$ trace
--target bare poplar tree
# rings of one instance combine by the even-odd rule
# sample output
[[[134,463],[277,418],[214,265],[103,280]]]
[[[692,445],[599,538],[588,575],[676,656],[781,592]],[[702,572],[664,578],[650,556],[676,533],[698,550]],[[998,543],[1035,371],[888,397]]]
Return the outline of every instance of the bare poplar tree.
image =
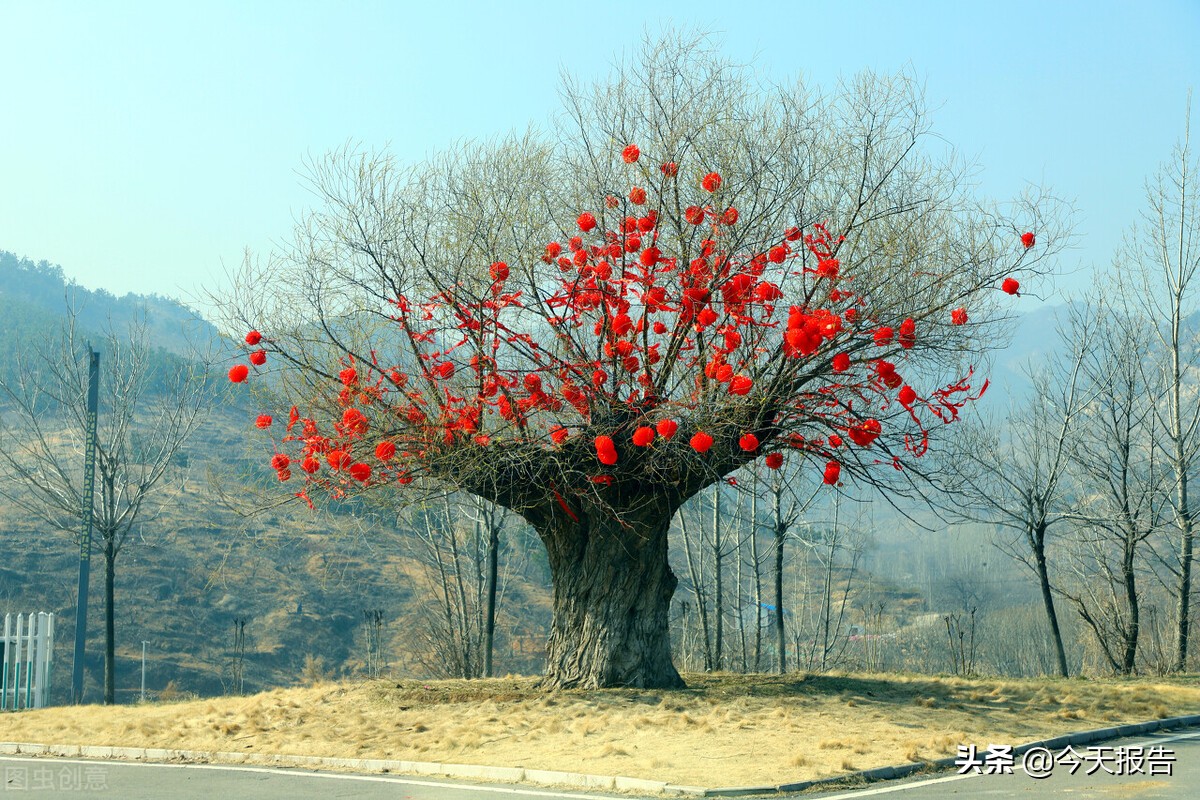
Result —
[[[1200,341],[1193,316],[1199,309],[1196,280],[1200,262],[1200,200],[1195,183],[1200,164],[1190,142],[1190,96],[1183,133],[1169,159],[1146,184],[1146,205],[1140,224],[1132,226],[1117,256],[1114,275],[1122,294],[1141,307],[1143,329],[1150,329],[1156,347],[1152,357],[1163,384],[1161,402],[1157,404],[1159,444],[1172,487],[1171,506],[1177,541],[1176,558],[1172,567],[1176,577],[1176,613],[1175,670],[1186,669],[1191,635],[1192,578],[1196,521],[1200,511],[1191,495],[1190,480],[1200,466],[1200,395],[1196,391],[1196,374],[1200,361]]]

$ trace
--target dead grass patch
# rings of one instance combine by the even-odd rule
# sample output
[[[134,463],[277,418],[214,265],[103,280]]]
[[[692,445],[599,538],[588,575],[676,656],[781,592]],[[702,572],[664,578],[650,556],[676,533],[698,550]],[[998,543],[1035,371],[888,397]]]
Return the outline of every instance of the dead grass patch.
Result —
[[[953,754],[959,744],[1017,743],[1085,728],[1200,711],[1200,688],[1181,680],[981,680],[895,675],[734,676],[688,675],[690,688],[678,691],[617,690],[541,692],[532,677],[475,681],[383,681],[318,685],[240,697],[114,707],[67,707],[0,715],[0,740],[397,759],[513,766],[653,778],[694,785],[738,785],[812,778],[898,762],[927,760]]]

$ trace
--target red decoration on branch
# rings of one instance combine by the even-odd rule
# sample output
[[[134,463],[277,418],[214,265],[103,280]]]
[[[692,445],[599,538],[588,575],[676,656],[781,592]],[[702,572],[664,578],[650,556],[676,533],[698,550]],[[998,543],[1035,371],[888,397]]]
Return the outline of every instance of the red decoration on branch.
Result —
[[[1021,242],[1026,249],[1030,248],[1034,245],[1036,240],[1035,235],[1031,232],[1026,232],[1021,235]]]
[[[243,364],[237,364],[230,369],[228,375],[230,381],[234,383],[240,383],[246,380],[249,372],[249,367]]]
[[[638,161],[640,157],[640,150],[636,144],[629,144],[622,150],[622,158],[625,163],[634,163]]]
[[[1006,277],[1002,283],[1001,287],[1002,291],[1010,295],[1017,295],[1019,292],[1020,285],[1018,281],[1011,277]]]

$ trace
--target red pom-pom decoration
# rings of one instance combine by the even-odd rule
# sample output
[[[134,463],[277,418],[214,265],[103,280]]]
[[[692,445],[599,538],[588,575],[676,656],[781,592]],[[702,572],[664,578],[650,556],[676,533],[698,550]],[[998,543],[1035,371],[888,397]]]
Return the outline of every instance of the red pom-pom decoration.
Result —
[[[647,426],[643,426],[636,429],[632,436],[632,440],[633,444],[639,447],[647,447],[652,443],[656,436],[654,428]]]
[[[611,437],[602,435],[595,438],[594,442],[598,460],[603,464],[608,465],[613,465],[617,463],[618,457],[614,442]]]

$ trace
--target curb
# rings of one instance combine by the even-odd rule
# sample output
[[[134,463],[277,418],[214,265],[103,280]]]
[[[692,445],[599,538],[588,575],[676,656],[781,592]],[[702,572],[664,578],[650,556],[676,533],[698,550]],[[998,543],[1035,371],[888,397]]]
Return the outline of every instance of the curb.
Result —
[[[171,749],[0,742],[0,754],[47,756],[156,762],[184,762],[305,768],[309,769],[334,768],[365,772],[431,775],[505,783],[516,783],[661,794],[682,797],[734,797],[799,792],[815,788],[897,779],[923,770],[952,768],[956,765],[956,757],[874,768],[830,777],[797,782],[754,786],[706,787],[671,784],[667,782],[620,776],[607,776],[563,771],[382,759],[343,758]],[[1141,735],[1161,730],[1200,726],[1200,714],[1090,730],[1013,746],[1014,757],[1034,748],[1058,749],[1110,739]]]

